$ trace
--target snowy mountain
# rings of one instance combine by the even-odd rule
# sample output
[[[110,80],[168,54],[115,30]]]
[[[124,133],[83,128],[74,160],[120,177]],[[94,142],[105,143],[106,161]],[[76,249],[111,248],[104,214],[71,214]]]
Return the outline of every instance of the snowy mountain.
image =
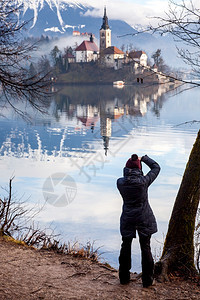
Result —
[[[23,0],[16,0],[17,4],[21,7],[22,7],[23,15],[30,14],[31,11],[32,16],[33,24],[32,22],[31,28],[32,28],[36,25],[38,18],[39,15],[41,11],[49,9],[55,16],[60,26],[64,31],[65,27],[65,23],[63,19],[62,13],[63,11],[67,11],[69,8],[74,9],[79,8],[80,10],[84,9],[84,6],[80,4],[75,1],[61,0],[33,0],[29,1]]]
[[[27,32],[29,35],[38,36],[42,34],[59,37],[67,35],[71,35],[73,30],[78,30],[81,32],[92,32],[98,40],[99,36],[99,30],[102,24],[103,10],[101,18],[87,17],[84,14],[90,7],[79,4],[72,1],[60,1],[60,5],[58,6],[59,0],[51,1],[50,0],[44,1],[29,1],[17,0],[22,7],[23,15],[22,13],[21,18],[26,21],[32,20],[29,23],[29,27]],[[141,41],[145,46],[149,43],[155,43],[154,37],[148,34],[145,34],[134,37],[126,35],[136,33],[136,30],[134,29],[124,21],[116,20],[109,20],[109,25],[112,31],[112,44],[120,48],[122,44],[128,45],[132,44],[137,47],[141,48]],[[108,16],[109,18],[109,11]]]

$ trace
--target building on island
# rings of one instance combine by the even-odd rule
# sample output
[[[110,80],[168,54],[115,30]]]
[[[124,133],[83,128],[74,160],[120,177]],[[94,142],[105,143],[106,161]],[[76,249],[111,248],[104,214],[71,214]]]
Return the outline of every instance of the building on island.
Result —
[[[114,67],[114,69],[117,69],[121,68],[124,62],[125,53],[116,47],[114,46],[109,46],[111,47],[108,47],[104,50],[103,50],[101,54],[103,58],[104,62],[107,67]]]
[[[156,64],[155,63],[152,67],[152,71],[156,73],[158,72],[158,68]]]
[[[146,67],[147,65],[147,58],[148,60],[147,54],[143,51],[130,51],[132,52],[128,53],[128,57],[129,61],[133,61],[139,65],[142,66]]]
[[[143,51],[133,51],[125,53],[119,49],[115,46],[111,46],[111,30],[108,23],[108,19],[106,11],[106,6],[104,9],[104,13],[102,25],[100,29],[100,34],[99,47],[95,44],[94,39],[94,35],[90,33],[90,40],[85,40],[75,49],[76,63],[86,63],[99,60],[100,64],[108,68],[113,68],[117,70],[124,67],[125,65],[130,64],[133,66],[132,69],[135,73],[143,73],[145,67],[148,67],[147,62],[147,58],[148,60],[147,54]],[[75,35],[79,35],[78,31],[74,31],[73,34]],[[87,33],[83,34],[86,36]]]
[[[73,30],[73,36],[80,36],[81,33],[79,32],[81,31]]]
[[[99,51],[98,47],[94,41],[93,35],[90,36],[90,41],[84,41],[75,49],[76,57],[76,62],[78,63],[82,62],[86,63],[88,62],[95,61],[97,60],[99,55]]]

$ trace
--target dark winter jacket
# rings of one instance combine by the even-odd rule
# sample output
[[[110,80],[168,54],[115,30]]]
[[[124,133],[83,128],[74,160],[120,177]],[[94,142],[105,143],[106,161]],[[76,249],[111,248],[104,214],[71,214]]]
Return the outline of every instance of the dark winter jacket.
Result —
[[[142,170],[138,169],[139,168],[130,169],[126,167],[124,169],[124,177],[117,179],[117,187],[123,199],[123,207],[121,216],[120,221],[120,231],[122,236],[127,237],[136,237],[136,230],[143,235],[150,235],[157,232],[157,226],[155,218],[151,208],[148,201],[148,189],[149,185],[153,182],[158,175],[160,170],[160,166],[152,159],[146,155],[141,158],[142,162],[149,166],[151,170],[144,177]]]

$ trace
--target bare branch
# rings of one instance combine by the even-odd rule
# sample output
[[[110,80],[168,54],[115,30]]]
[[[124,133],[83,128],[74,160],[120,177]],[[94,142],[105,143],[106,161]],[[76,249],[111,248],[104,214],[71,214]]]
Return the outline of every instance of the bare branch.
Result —
[[[132,36],[147,32],[152,34],[156,33],[162,35],[171,35],[177,45],[177,51],[178,55],[182,58],[185,63],[191,67],[194,75],[200,77],[200,9],[197,3],[194,4],[192,0],[187,2],[183,0],[179,2],[177,1],[169,0],[168,12],[167,10],[164,17],[154,17],[153,19],[157,21],[157,26],[149,25],[145,30],[131,34],[120,36],[121,37],[129,35],[133,35]],[[181,80],[184,82],[192,84],[199,85],[190,81]]]
[[[17,7],[15,3],[12,3],[8,0],[0,1],[0,98],[5,100],[14,110],[22,116],[24,112],[17,109],[13,103],[13,99],[17,99],[21,101],[27,101],[32,106],[40,111],[45,111],[45,99],[51,95],[50,90],[51,80],[49,72],[44,75],[42,73],[38,73],[31,77],[27,69],[27,63],[31,60],[30,53],[37,49],[36,44],[30,45],[22,41],[22,30],[25,29],[26,22],[20,24],[17,14],[20,13],[20,7]]]

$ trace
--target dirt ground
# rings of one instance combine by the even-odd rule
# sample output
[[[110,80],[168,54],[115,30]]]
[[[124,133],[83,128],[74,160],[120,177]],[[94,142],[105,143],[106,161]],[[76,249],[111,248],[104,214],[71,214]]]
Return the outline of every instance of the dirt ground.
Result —
[[[160,299],[170,300],[174,299],[179,300],[200,299],[200,287],[195,283],[175,279],[167,283],[157,283],[150,288],[142,288],[141,281],[136,274],[131,274],[131,282],[127,285],[120,285],[117,271],[100,264],[95,263],[89,260],[74,257],[67,255],[62,255],[51,252],[37,250],[5,240],[0,238],[0,253],[1,257],[0,264],[0,300],[17,299],[43,299],[47,300],[54,299],[75,299],[132,299],[137,300],[144,299],[153,300]]]

